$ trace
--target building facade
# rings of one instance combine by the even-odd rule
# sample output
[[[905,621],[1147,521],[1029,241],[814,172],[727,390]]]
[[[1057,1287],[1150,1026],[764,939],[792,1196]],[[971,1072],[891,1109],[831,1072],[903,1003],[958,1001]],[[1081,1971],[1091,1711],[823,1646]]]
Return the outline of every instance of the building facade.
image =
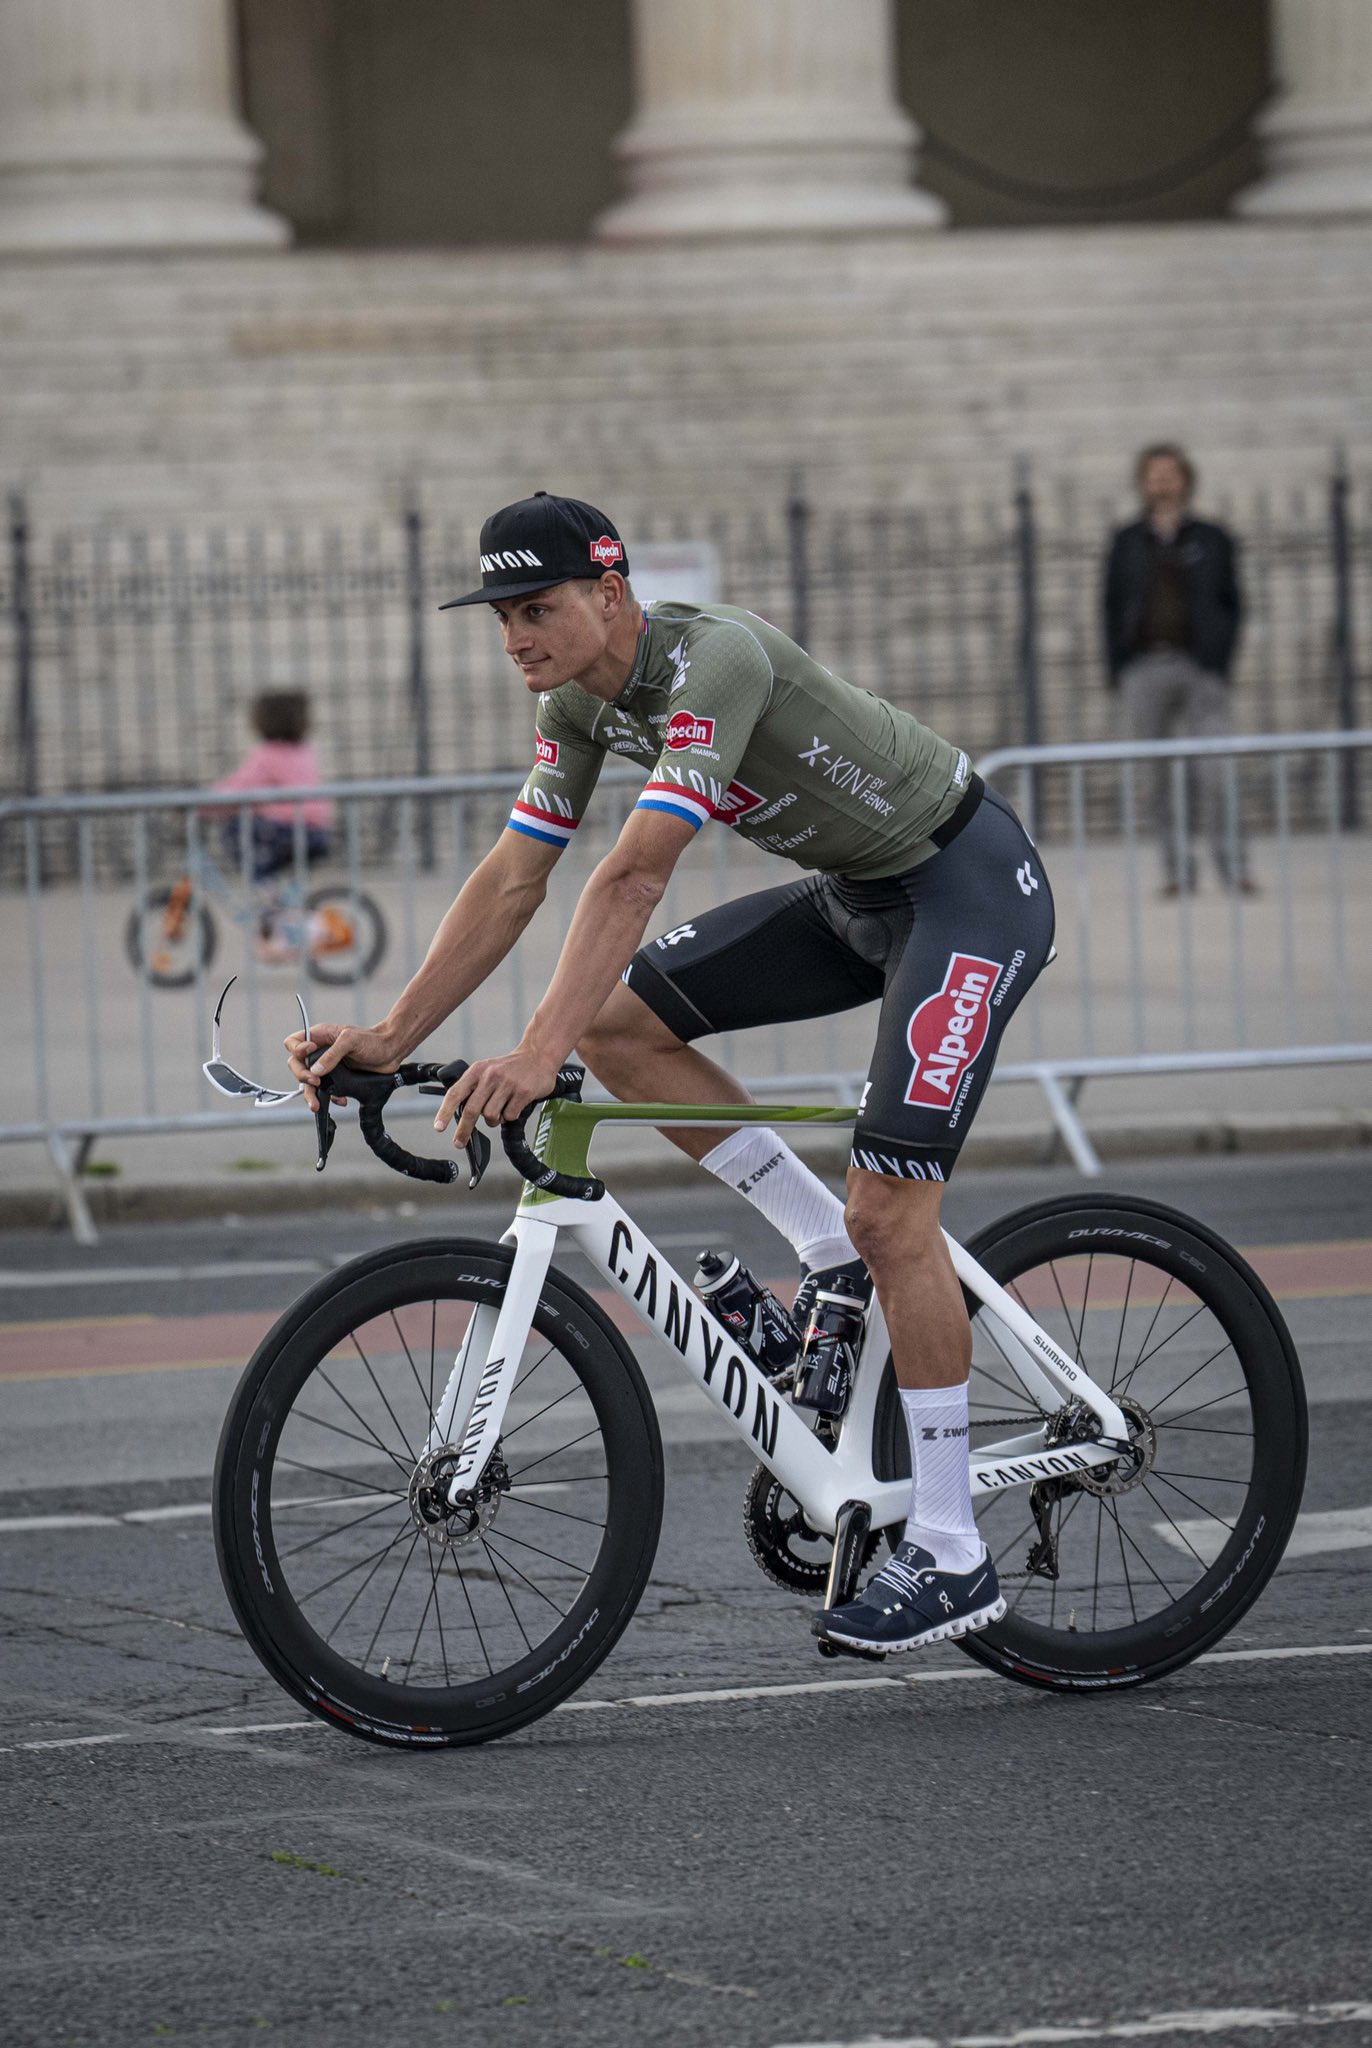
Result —
[[[0,0],[0,252],[520,244],[927,231],[951,227],[1218,217],[1347,218],[1372,213],[1372,9],[1362,0],[1160,0],[1102,8],[1096,0],[676,0],[521,1],[474,0],[118,0]]]

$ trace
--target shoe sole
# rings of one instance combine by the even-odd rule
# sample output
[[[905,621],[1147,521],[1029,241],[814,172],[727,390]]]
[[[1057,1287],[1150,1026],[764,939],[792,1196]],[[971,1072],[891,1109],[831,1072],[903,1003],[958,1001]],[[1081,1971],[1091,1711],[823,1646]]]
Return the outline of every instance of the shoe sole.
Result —
[[[1007,1602],[1002,1596],[991,1605],[974,1613],[937,1626],[906,1641],[895,1643],[877,1643],[826,1629],[822,1639],[871,1654],[884,1655],[898,1654],[944,1640],[955,1640],[969,1633],[980,1631],[1007,1613]]]

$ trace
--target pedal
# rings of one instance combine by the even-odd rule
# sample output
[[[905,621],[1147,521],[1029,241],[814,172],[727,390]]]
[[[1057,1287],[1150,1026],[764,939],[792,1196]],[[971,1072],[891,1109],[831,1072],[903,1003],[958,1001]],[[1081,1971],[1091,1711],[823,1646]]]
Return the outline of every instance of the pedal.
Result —
[[[844,1503],[837,1514],[835,1536],[824,1605],[825,1612],[846,1604],[856,1593],[857,1578],[867,1554],[867,1539],[870,1533],[871,1511],[866,1502],[850,1501]],[[869,1657],[871,1652],[830,1642],[826,1637],[817,1637],[819,1653],[829,1658],[845,1654]]]

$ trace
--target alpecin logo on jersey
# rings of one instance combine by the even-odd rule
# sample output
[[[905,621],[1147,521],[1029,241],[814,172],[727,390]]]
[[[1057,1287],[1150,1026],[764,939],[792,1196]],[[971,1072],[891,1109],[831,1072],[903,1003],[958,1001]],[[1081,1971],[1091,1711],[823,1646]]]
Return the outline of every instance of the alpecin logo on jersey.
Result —
[[[674,750],[683,750],[693,746],[708,747],[714,746],[715,719],[700,717],[682,709],[671,716],[664,729],[664,737],[667,747]]]
[[[940,991],[921,1003],[911,1017],[906,1037],[915,1063],[904,1100],[911,1106],[951,1109],[960,1080],[983,1048],[990,1024],[990,996],[1003,969],[1001,964],[978,957],[952,954]]]
[[[590,545],[590,557],[604,568],[611,566],[623,559],[623,550],[620,543],[608,535],[602,535]]]
[[[557,765],[559,754],[559,743],[546,738],[536,728],[536,760],[541,765],[552,767]]]
[[[716,819],[732,826],[767,802],[766,797],[737,780],[731,783],[721,799],[713,807],[713,814]]]

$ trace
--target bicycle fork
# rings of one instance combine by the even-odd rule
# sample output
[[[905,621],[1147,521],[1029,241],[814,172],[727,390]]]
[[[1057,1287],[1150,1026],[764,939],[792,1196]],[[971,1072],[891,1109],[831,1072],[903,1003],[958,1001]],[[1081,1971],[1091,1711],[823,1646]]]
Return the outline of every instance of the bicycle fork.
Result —
[[[451,1374],[433,1413],[427,1451],[430,1456],[448,1447],[456,1458],[448,1491],[449,1505],[457,1506],[460,1496],[480,1476],[499,1436],[558,1234],[556,1226],[518,1215],[504,1241],[514,1240],[515,1260],[498,1309],[486,1303],[476,1307],[457,1353]]]

